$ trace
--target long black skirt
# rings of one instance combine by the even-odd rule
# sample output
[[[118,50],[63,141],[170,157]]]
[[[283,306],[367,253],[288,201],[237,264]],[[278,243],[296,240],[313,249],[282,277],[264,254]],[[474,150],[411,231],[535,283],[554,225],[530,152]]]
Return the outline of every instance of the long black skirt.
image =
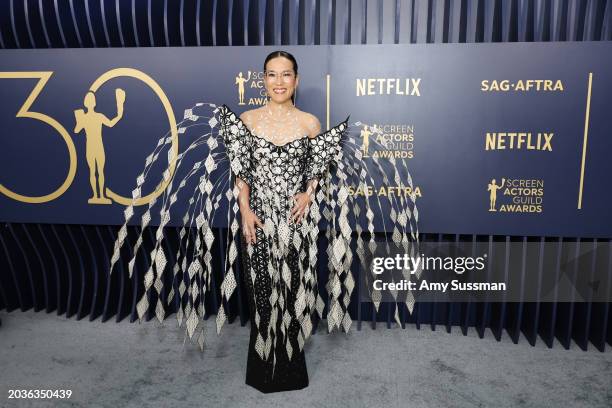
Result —
[[[266,327],[270,319],[272,307],[269,302],[272,290],[272,283],[267,270],[267,244],[262,230],[256,227],[257,235],[257,240],[251,260],[247,255],[246,243],[241,233],[242,253],[242,274],[247,293],[249,305],[251,326],[245,383],[264,393],[302,389],[308,386],[309,382],[304,350],[299,351],[299,345],[297,340],[300,327],[299,323],[295,317],[294,303],[300,282],[300,274],[298,266],[299,259],[297,251],[294,250],[289,261],[291,273],[291,289],[288,294],[287,305],[291,318],[288,333],[288,340],[293,348],[293,354],[290,361],[286,349],[280,329],[282,318],[278,319],[276,332],[278,335],[275,341],[276,364],[272,373],[273,357],[271,352],[268,359],[264,360],[260,357],[255,348],[257,336],[257,330],[254,320],[256,306],[259,313],[261,327]],[[256,275],[254,285],[249,273],[251,262]],[[267,333],[261,333],[265,342]],[[257,306],[255,299],[255,293],[257,293]]]

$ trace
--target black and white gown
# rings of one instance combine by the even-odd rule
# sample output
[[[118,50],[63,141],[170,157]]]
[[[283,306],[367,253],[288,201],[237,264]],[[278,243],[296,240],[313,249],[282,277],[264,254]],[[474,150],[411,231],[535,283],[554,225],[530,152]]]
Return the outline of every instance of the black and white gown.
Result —
[[[369,166],[362,157],[358,144],[349,133],[349,118],[312,138],[306,135],[279,146],[252,132],[228,106],[200,103],[185,111],[185,118],[179,125],[179,133],[187,133],[197,125],[208,125],[211,131],[198,136],[178,156],[168,151],[168,169],[161,180],[168,183],[163,196],[149,203],[141,218],[141,230],[148,226],[159,203],[160,226],[157,230],[154,250],[150,252],[150,265],[144,276],[144,292],[136,308],[141,321],[153,306],[159,322],[175,306],[179,326],[185,323],[186,338],[194,339],[204,351],[203,317],[205,313],[205,298],[211,291],[213,263],[213,218],[222,201],[227,201],[227,225],[230,232],[226,245],[224,278],[220,288],[221,297],[216,316],[217,334],[227,319],[226,307],[237,285],[236,275],[239,271],[247,291],[251,326],[245,382],[263,392],[272,392],[305,388],[309,382],[303,346],[326,311],[328,333],[336,329],[348,332],[352,322],[348,309],[356,282],[351,269],[353,261],[365,265],[366,251],[376,248],[374,217],[390,218],[384,224],[385,236],[405,246],[407,252],[414,251],[413,243],[418,243],[416,196],[389,199],[388,207],[381,205],[381,199],[358,199],[349,193],[349,186],[374,184],[376,171],[382,181],[389,183],[388,170],[396,183],[412,187],[412,180],[404,164],[392,161],[389,170],[377,161]],[[249,206],[264,224],[264,228],[256,228],[256,244],[246,244],[239,231],[238,188],[235,182],[236,175],[250,186]],[[175,255],[167,252],[164,229],[171,219],[171,210],[181,193],[196,184],[183,217],[179,236],[181,245]],[[307,183],[317,179],[318,187],[308,210],[299,224],[288,221],[294,194],[305,191]],[[323,232],[327,243],[327,294],[325,302],[319,293],[317,278],[318,240]],[[134,202],[142,196],[142,189],[152,164],[170,143],[166,135],[151,154],[133,192]],[[121,248],[127,240],[127,225],[134,214],[134,204],[125,209],[125,222],[118,235],[111,260],[111,268],[122,259]],[[203,152],[179,182],[176,176],[188,153],[203,148]],[[141,231],[127,266],[131,278],[142,241]],[[394,318],[400,324],[399,310],[403,303],[412,313],[414,298],[398,300]],[[172,286],[167,290],[166,270],[172,270]],[[372,300],[377,311],[381,300],[373,296]],[[229,161],[229,174],[220,164]],[[207,114],[208,107],[215,108],[212,115]]]
[[[317,301],[322,308],[324,303],[318,293],[315,264],[316,258],[309,251],[316,251],[316,239],[318,234],[313,225],[313,218],[308,212],[300,224],[288,221],[293,204],[292,197],[297,193],[306,191],[307,182],[320,178],[339,148],[342,137],[348,126],[348,118],[336,126],[311,138],[306,135],[278,145],[251,131],[225,104],[221,109],[221,132],[231,157],[239,160],[240,168],[236,174],[249,185],[250,207],[265,225],[264,229],[256,228],[256,244],[248,244],[242,239],[243,276],[250,304],[251,330],[247,366],[246,383],[264,392],[280,391],[304,388],[308,385],[308,375],[303,348],[305,340],[310,336],[314,324],[313,317]]]

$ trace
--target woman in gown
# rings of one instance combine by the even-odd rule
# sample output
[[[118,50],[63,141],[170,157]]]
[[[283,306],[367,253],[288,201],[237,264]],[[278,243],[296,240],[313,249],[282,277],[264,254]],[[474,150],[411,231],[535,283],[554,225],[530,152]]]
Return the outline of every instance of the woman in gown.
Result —
[[[366,168],[355,140],[348,137],[349,118],[324,132],[316,116],[296,109],[294,100],[299,80],[297,63],[292,55],[282,51],[269,54],[264,63],[265,84],[269,99],[264,106],[236,115],[226,104],[217,108],[212,118],[195,113],[204,103],[187,110],[179,131],[184,133],[191,123],[207,119],[211,129],[218,125],[218,136],[213,132],[202,135],[177,156],[168,150],[168,167],[161,180],[168,183],[162,200],[153,200],[142,216],[142,232],[149,225],[155,204],[161,201],[160,222],[148,269],[144,276],[145,291],[136,308],[141,321],[154,303],[157,319],[163,323],[167,306],[176,306],[179,326],[186,322],[186,337],[193,339],[196,334],[201,350],[204,344],[203,323],[205,297],[212,283],[213,215],[225,197],[228,202],[228,225],[231,232],[226,249],[225,269],[216,321],[218,334],[227,318],[226,306],[237,285],[234,273],[239,252],[241,256],[241,273],[247,292],[251,324],[245,383],[265,393],[299,389],[308,386],[309,382],[303,347],[326,308],[328,331],[336,329],[348,332],[352,322],[348,310],[355,281],[350,270],[354,252],[363,266],[367,249],[374,251],[377,244],[374,238],[374,217],[391,209],[391,219],[384,226],[385,232],[393,232],[393,242],[404,244],[407,253],[415,249],[408,244],[418,239],[416,197],[389,199],[389,207],[384,211],[379,197],[373,206],[367,198],[359,202],[347,192],[350,185],[373,185],[373,172],[379,171],[383,182],[390,183],[380,163],[376,162],[375,171]],[[181,246],[175,255],[164,249],[164,228],[170,220],[170,210],[180,193],[193,179],[197,180],[179,236]],[[327,223],[328,262],[327,303],[319,295],[316,269],[320,220]],[[141,190],[151,167],[171,138],[163,137],[151,154],[133,192],[134,202],[141,197]],[[209,152],[195,163],[177,186],[174,178],[188,152],[203,145]],[[125,209],[125,222],[115,243],[110,270],[119,259],[122,246],[127,240],[127,225],[134,212],[134,203]],[[230,161],[230,189],[224,192],[215,176],[223,159]],[[412,188],[410,174],[400,175],[400,167],[390,160],[395,181],[402,187],[405,177]],[[132,252],[128,268],[131,278],[143,236],[141,232]],[[164,271],[169,263],[173,268],[172,286],[168,292]],[[403,301],[411,313],[414,301],[410,298]],[[240,217],[240,250],[236,245]],[[399,307],[395,311],[395,320],[400,324]],[[359,217],[365,219],[366,229],[360,227]],[[218,152],[219,142],[223,143],[224,153]],[[381,299],[372,299],[377,310]],[[190,230],[197,230],[194,241]],[[350,246],[356,240],[356,251]],[[369,236],[369,242],[364,243],[364,236]]]
[[[235,179],[241,191],[238,199],[242,221],[241,226],[243,234],[242,246],[244,278],[250,305],[251,331],[247,364],[246,383],[263,392],[270,392],[300,389],[308,386],[308,375],[302,343],[304,334],[300,325],[308,316],[304,316],[305,297],[308,282],[304,278],[304,269],[313,274],[317,272],[306,262],[301,262],[300,253],[309,254],[308,231],[300,227],[316,189],[318,175],[313,173],[313,162],[309,156],[311,140],[320,133],[321,125],[315,116],[298,110],[295,106],[294,97],[299,81],[297,62],[291,54],[281,51],[269,54],[264,63],[265,88],[269,97],[265,106],[242,113],[238,126],[247,126],[250,151],[245,155],[251,158],[247,168]],[[273,223],[273,234],[267,234],[264,227],[265,222]],[[347,126],[345,122],[338,126],[338,142],[341,133]],[[293,240],[299,241],[295,246]]]

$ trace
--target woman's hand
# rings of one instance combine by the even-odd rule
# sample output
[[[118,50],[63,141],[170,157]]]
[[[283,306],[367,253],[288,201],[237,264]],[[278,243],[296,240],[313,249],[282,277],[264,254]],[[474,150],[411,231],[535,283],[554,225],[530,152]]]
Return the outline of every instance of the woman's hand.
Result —
[[[245,241],[249,244],[256,244],[256,227],[264,228],[263,224],[254,212],[248,207],[245,208],[240,210],[242,215],[242,231],[245,237]]]
[[[294,194],[293,198],[295,203],[291,211],[290,220],[296,223],[300,223],[304,215],[311,202],[311,195],[305,192]]]

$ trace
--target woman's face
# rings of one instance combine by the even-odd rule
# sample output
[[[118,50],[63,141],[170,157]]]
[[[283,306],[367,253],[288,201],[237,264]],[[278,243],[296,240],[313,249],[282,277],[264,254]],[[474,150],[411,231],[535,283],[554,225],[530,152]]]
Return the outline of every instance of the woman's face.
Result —
[[[294,93],[299,81],[299,77],[294,73],[292,61],[284,57],[275,57],[267,62],[265,76],[265,84],[267,93],[274,102],[281,104],[291,100],[291,97]]]

